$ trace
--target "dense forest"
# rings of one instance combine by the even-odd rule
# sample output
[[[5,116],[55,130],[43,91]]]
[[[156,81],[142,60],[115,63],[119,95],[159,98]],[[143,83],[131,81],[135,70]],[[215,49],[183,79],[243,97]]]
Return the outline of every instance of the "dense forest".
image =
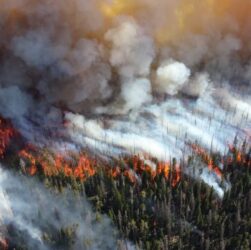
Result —
[[[251,0],[61,0],[0,0],[0,218],[0,250],[251,250]]]
[[[137,249],[221,249],[241,249],[246,250],[250,249],[251,235],[251,150],[245,142],[239,147],[236,142],[229,149],[228,153],[222,157],[219,153],[207,153],[194,144],[193,147],[194,151],[186,162],[178,162],[175,158],[168,165],[151,157],[151,162],[155,165],[155,169],[147,164],[138,156],[124,156],[118,160],[114,160],[109,163],[89,158],[85,152],[80,155],[72,154],[66,160],[44,150],[38,151],[31,147],[16,154],[6,156],[5,160],[19,175],[26,176],[27,180],[34,178],[43,183],[46,188],[63,196],[68,189],[72,190],[76,198],[87,198],[95,211],[95,220],[99,221],[104,213],[108,215],[118,230],[118,249],[127,249],[127,240],[133,243]],[[75,231],[78,225],[73,225],[58,231],[49,227],[45,228],[44,237],[45,242],[53,249],[74,249]],[[196,166],[205,164],[207,166],[211,175],[215,175],[221,182],[219,186],[225,187],[223,197],[219,196],[215,189],[187,172],[190,167],[190,173],[196,170]],[[9,225],[8,227],[9,241],[8,249],[28,249],[25,243],[25,232],[20,231]],[[92,242],[88,242],[85,249],[92,249]],[[228,189],[223,182],[228,182]],[[54,158],[51,164],[49,158]],[[16,243],[11,245],[11,241]]]

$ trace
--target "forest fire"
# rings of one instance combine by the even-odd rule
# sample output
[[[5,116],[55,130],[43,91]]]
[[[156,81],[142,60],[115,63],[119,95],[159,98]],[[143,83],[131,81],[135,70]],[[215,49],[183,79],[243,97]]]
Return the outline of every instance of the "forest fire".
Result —
[[[94,176],[97,172],[97,162],[95,159],[91,159],[86,153],[65,152],[65,154],[59,153],[53,153],[36,147],[35,145],[27,144],[24,148],[18,151],[18,156],[21,161],[21,167],[23,172],[34,177],[41,169],[45,176],[57,176],[62,173],[68,177],[73,177],[84,182],[87,178]],[[172,186],[176,186],[180,180],[181,176],[179,165],[172,167],[170,163],[164,162],[158,162],[155,169],[145,163],[145,160],[136,155],[134,156],[129,156],[123,159],[128,168],[113,167],[109,164],[106,168],[107,173],[112,177],[115,178],[119,177],[123,175],[133,184],[137,182],[137,176],[141,177],[143,173],[148,173],[153,180],[158,176],[163,175],[167,181],[171,177]],[[12,137],[17,133],[10,123],[3,119],[0,119],[0,155],[3,160],[5,156],[5,151],[9,144]]]
[[[68,177],[72,176],[82,181],[87,179],[87,178],[92,176],[96,174],[95,165],[95,161],[91,161],[87,156],[83,154],[77,155],[70,152],[66,155],[56,154],[56,155],[38,150],[33,152],[30,152],[24,149],[19,152],[20,158],[24,160],[27,164],[28,169],[28,173],[33,176],[38,172],[38,168],[42,169],[45,176],[56,176],[62,173]]]
[[[154,179],[160,176],[164,176],[167,181],[170,180],[174,188],[179,182],[181,178],[181,172],[180,168],[176,163],[175,166],[171,166],[171,164],[167,162],[163,162],[159,161],[157,162],[155,167],[150,166],[150,165],[145,162],[145,159],[143,159],[139,156],[135,155],[132,157],[127,157],[123,160],[130,169],[126,169],[122,170],[119,166],[114,168],[110,171],[110,175],[115,178],[121,175],[125,176],[134,184],[137,180],[136,176],[140,177],[144,174],[148,174],[150,175],[152,180],[156,180]]]
[[[0,158],[3,158],[6,150],[9,144],[11,139],[16,133],[16,132],[9,122],[4,119],[0,117]]]
[[[189,144],[189,145],[195,154],[201,157],[202,161],[207,164],[209,170],[214,172],[218,177],[222,178],[222,173],[219,167],[215,165],[215,164],[210,154],[204,149],[198,145],[196,144]]]
[[[234,162],[238,164],[243,164],[250,168],[251,166],[251,158],[246,156],[245,148],[246,144],[245,142],[242,146],[242,148],[240,149],[234,145],[230,144],[229,147],[229,152],[231,153],[227,158],[227,162],[228,164],[232,164]],[[249,153],[251,153],[250,151]]]
[[[98,173],[99,165],[103,165],[104,162],[98,163],[96,159],[92,159],[87,153],[83,152],[78,153],[69,151],[64,153],[56,153],[39,148],[34,145],[27,144],[25,147],[18,151],[18,156],[20,160],[21,167],[23,172],[31,176],[34,176],[42,172],[46,176],[58,176],[62,174],[67,177],[73,177],[80,181],[84,181]],[[109,176],[115,179],[125,176],[127,180],[133,184],[137,184],[139,179],[145,174],[149,175],[153,181],[160,176],[164,176],[165,179],[170,182],[173,187],[177,186],[181,179],[181,168],[176,162],[172,163],[154,160],[151,156],[143,156],[136,155],[132,156],[128,156],[120,159],[121,163],[116,164],[110,163],[105,165],[104,169]],[[216,164],[211,154],[210,154],[204,149],[195,143],[189,145],[193,152],[202,159],[202,160],[208,167],[209,171],[215,173],[221,180],[223,177],[223,172]],[[5,151],[12,137],[17,133],[10,123],[3,119],[1,119],[0,142],[1,140],[0,149],[1,157],[3,160]],[[239,164],[246,161],[241,151],[237,151],[234,146],[229,146],[229,151],[235,155],[235,159]],[[229,155],[228,160],[229,165],[233,162],[233,158],[229,159]],[[250,166],[250,159],[248,163]],[[223,161],[221,158],[220,162]]]
[[[34,176],[42,172],[46,176],[56,176],[63,174],[67,177],[73,177],[80,181],[84,181],[93,176],[98,172],[98,164],[96,160],[90,158],[88,154],[84,153],[66,152],[64,154],[60,153],[54,153],[47,150],[43,150],[33,145],[27,144],[25,148],[19,150],[18,155],[20,159],[22,170],[29,175]],[[104,168],[107,174],[116,179],[122,176],[126,177],[127,180],[133,184],[137,184],[139,179],[141,178],[143,174],[148,174],[153,181],[159,176],[164,176],[166,180],[170,180],[172,186],[174,187],[181,181],[181,168],[177,163],[171,164],[170,162],[154,161],[150,156],[146,156],[143,158],[138,155],[128,156],[122,159],[126,167],[121,167],[121,165],[112,166],[113,164],[109,164]],[[196,144],[189,144],[194,153],[200,157],[203,162],[207,164],[209,170],[216,174],[219,178],[223,177],[222,171],[215,163],[211,155],[203,148]],[[0,132],[1,148],[1,158],[4,158],[4,153],[12,137],[17,133],[10,123],[3,119],[1,119],[1,128]],[[236,157],[236,161],[239,163],[245,160],[240,151],[237,152],[234,146],[229,147],[230,152],[234,153]],[[154,166],[148,163],[147,158],[149,162],[153,162]],[[234,159],[229,159],[230,164]]]
[[[177,0],[67,0],[63,1],[9,0],[0,0],[0,26],[1,32],[0,55],[0,249],[36,249],[40,250],[83,249],[202,249],[250,249],[250,237],[247,233],[250,225],[251,188],[251,90],[251,15],[251,0]],[[125,241],[126,247],[116,247],[119,238]],[[90,202],[92,214],[86,210]],[[233,145],[227,145],[233,139]]]
[[[15,121],[19,130],[26,130],[23,134],[26,140],[35,144],[41,138],[40,146],[54,143],[48,138],[44,138],[41,131],[53,132],[50,126],[62,127],[62,137],[58,141],[70,141],[74,147],[93,149],[95,153],[116,152],[116,158],[125,153],[130,154],[132,147],[136,150],[134,154],[147,153],[161,161],[152,166],[137,157],[133,157],[133,167],[125,170],[109,167],[113,177],[123,174],[132,182],[136,182],[138,176],[147,173],[154,179],[162,174],[167,179],[171,178],[174,186],[180,179],[180,166],[165,161],[174,157],[181,158],[185,140],[194,141],[201,137],[201,145],[206,148],[210,148],[210,139],[215,136],[215,144],[224,152],[228,135],[232,135],[249,127],[249,96],[234,95],[236,84],[229,79],[239,79],[246,83],[250,73],[246,60],[241,60],[235,66],[237,70],[229,70],[232,66],[225,63],[237,58],[246,48],[246,35],[250,29],[242,24],[249,22],[248,8],[250,4],[248,0],[241,3],[226,0],[220,1],[212,0],[199,3],[195,0],[183,1],[159,1],[157,5],[145,0],[73,1],[56,3],[51,1],[44,5],[31,0],[17,2],[3,1],[1,12],[3,19],[4,32],[1,44],[2,64],[1,114]],[[51,176],[63,173],[68,177],[73,176],[82,180],[94,175],[96,162],[84,154],[76,155],[72,152],[66,152],[62,155],[39,149],[32,150],[22,147],[18,155],[26,167],[26,171],[33,176],[42,170],[45,175]],[[222,171],[206,151],[194,144],[191,149],[207,164],[209,170],[222,179]],[[0,157],[4,158],[4,152],[14,131],[6,126],[0,117]],[[222,79],[227,82],[229,93],[224,92],[213,67],[222,73]],[[216,117],[227,117],[232,115],[233,119],[220,120]],[[243,156],[239,153],[236,160],[241,161]],[[242,115],[242,125],[237,122]],[[219,125],[226,133],[221,132]],[[219,99],[225,100],[222,104]],[[231,23],[228,15],[232,17]]]
[[[64,155],[62,154],[56,154],[45,152],[42,150],[31,151],[31,149],[24,149],[19,152],[19,157],[25,162],[24,171],[33,176],[37,174],[40,167],[42,169],[45,176],[56,176],[62,173],[68,177],[73,177],[79,180],[84,181],[90,177],[94,176],[98,170],[98,165],[96,160],[90,158],[87,154],[83,153],[77,154],[73,152],[69,152]],[[158,162],[156,170],[145,164],[143,160],[138,156],[129,157],[121,160],[126,163],[126,168],[124,168],[119,166],[113,167],[112,163],[104,168],[108,175],[115,179],[119,177],[124,176],[133,184],[137,184],[137,177],[141,176],[145,173],[149,174],[153,180],[158,176],[163,175],[167,181],[171,178],[172,186],[176,186],[179,182],[181,177],[180,168],[179,166],[171,167],[169,163]],[[131,163],[133,167],[130,169]]]

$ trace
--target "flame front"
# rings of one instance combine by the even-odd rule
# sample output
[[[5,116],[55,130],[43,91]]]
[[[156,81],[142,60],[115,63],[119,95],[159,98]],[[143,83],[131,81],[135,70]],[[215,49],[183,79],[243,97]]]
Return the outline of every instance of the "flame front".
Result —
[[[32,176],[38,174],[40,168],[42,170],[45,176],[56,176],[62,173],[68,177],[74,177],[84,182],[87,178],[94,176],[97,172],[97,163],[95,159],[91,159],[87,154],[83,153],[78,154],[74,152],[66,152],[65,154],[48,152],[50,151],[40,149],[33,145],[27,144],[25,148],[21,149],[18,153],[18,157],[20,158],[21,162],[22,171]],[[171,167],[171,164],[166,162],[158,162],[156,169],[154,169],[145,163],[143,159],[135,155],[135,156],[122,159],[128,167],[123,169],[119,166],[114,167],[110,165],[104,168],[107,174],[114,178],[125,176],[131,183],[136,184],[138,176],[142,176],[143,173],[148,173],[153,180],[158,176],[163,175],[167,180],[171,178],[172,185],[175,186],[179,183],[181,177],[180,168],[179,166],[175,166]],[[1,158],[5,158],[5,151],[9,144],[12,137],[17,133],[12,126],[12,125],[2,118],[0,120],[0,154]],[[175,173],[171,177],[171,172]]]
[[[19,151],[19,156],[24,162],[23,171],[32,176],[38,173],[39,166],[42,169],[45,176],[56,176],[62,173],[68,177],[73,177],[81,181],[84,181],[98,173],[98,165],[95,159],[91,159],[87,154],[81,153],[79,155],[73,152],[69,152],[63,155],[59,154],[46,153],[37,149],[38,150],[32,150],[29,148]],[[104,168],[101,167],[108,175],[115,179],[122,176],[126,177],[129,182],[136,184],[138,179],[145,173],[149,174],[153,181],[158,176],[163,175],[167,181],[171,178],[172,186],[176,186],[179,182],[181,177],[180,167],[177,165],[171,168],[170,163],[158,162],[156,170],[151,168],[151,167],[144,163],[144,160],[137,156],[123,158],[122,161],[126,164],[126,168],[119,166],[108,165]]]
[[[87,179],[87,178],[92,176],[96,174],[95,165],[95,161],[89,159],[86,155],[82,154],[78,155],[72,152],[67,152],[69,153],[64,155],[60,154],[55,154],[45,152],[37,150],[32,152],[28,149],[24,149],[19,152],[20,158],[26,162],[25,169],[28,168],[28,173],[31,175],[35,175],[38,171],[38,167],[42,167],[43,173],[47,176],[55,176],[61,173],[68,177],[74,177],[82,181]]]

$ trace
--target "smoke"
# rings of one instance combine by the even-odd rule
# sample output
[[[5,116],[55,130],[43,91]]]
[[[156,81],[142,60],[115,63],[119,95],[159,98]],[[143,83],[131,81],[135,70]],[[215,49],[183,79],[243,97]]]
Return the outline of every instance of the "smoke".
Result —
[[[117,27],[110,29],[105,35],[105,39],[110,42],[112,46],[109,60],[112,66],[118,68],[119,75],[123,78],[129,78],[137,77],[148,76],[150,72],[150,67],[152,62],[155,55],[153,42],[152,38],[145,35],[142,29],[132,20],[122,19],[118,25],[117,23]]]
[[[157,88],[159,92],[163,92],[168,94],[172,96],[178,94],[178,93],[189,79],[191,73],[189,69],[182,63],[178,62],[169,61],[164,63],[158,68],[156,73],[157,77],[156,81],[157,85]]]
[[[0,112],[1,114],[5,114],[6,118],[16,118],[25,116],[29,111],[30,107],[32,103],[32,97],[31,97],[24,92],[23,92],[16,86],[11,86],[4,88],[6,87],[1,88],[0,95],[1,102]]]
[[[210,82],[208,74],[204,73],[197,73],[188,83],[188,84],[183,87],[181,91],[183,93],[194,98],[197,98],[201,96],[205,96],[206,92],[209,91],[210,91]]]
[[[225,180],[221,180],[223,179],[214,172],[213,174],[209,169],[200,159],[196,158],[195,158],[190,161],[188,168],[185,169],[186,174],[190,175],[188,176],[193,176],[193,178],[198,179],[200,179],[205,183],[214,189],[219,197],[223,198],[225,191],[227,191],[231,188],[231,184]]]
[[[196,141],[206,148],[215,151],[226,152],[228,143],[237,135],[242,139],[246,138],[251,131],[250,74],[251,70],[250,47],[251,22],[248,10],[251,6],[249,0],[244,0],[240,3],[234,0],[211,1],[159,0],[154,2],[149,0],[115,0],[111,1],[91,0],[52,1],[14,0],[1,0],[0,21],[1,37],[0,46],[0,113],[4,116],[12,119],[26,139],[34,143],[58,148],[63,147],[87,147],[95,152],[111,156],[127,153],[151,154],[163,160],[168,160],[172,157],[183,157],[188,151],[186,141]]]
[[[0,172],[0,196],[1,200],[0,209],[0,223],[7,226],[10,225],[21,232],[20,236],[25,237],[18,240],[13,232],[9,236],[9,240],[12,245],[24,241],[29,249],[62,249],[68,246],[56,246],[50,238],[56,232],[60,233],[60,229],[71,228],[75,228],[74,235],[76,238],[72,245],[73,249],[115,249],[117,244],[118,235],[115,229],[113,228],[109,219],[102,215],[99,219],[94,219],[97,217],[84,197],[78,197],[70,191],[61,194],[57,194],[45,188],[35,180],[27,180],[27,178],[21,176],[17,176],[10,172],[8,172],[1,167]],[[58,238],[54,235],[54,240]],[[69,239],[67,243],[71,242]]]

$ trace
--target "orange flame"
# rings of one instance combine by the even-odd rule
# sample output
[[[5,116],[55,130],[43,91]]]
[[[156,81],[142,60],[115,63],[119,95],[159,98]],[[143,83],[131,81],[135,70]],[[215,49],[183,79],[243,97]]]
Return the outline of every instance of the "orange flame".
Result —
[[[251,167],[251,158],[249,158],[245,157],[245,150],[241,150],[234,145],[229,144],[229,152],[232,153],[228,156],[227,161],[228,164],[232,164],[234,162],[239,163],[237,164],[243,165],[243,164],[249,167]]]
[[[76,156],[71,152],[64,156],[60,154],[55,155],[51,154],[49,158],[45,153],[38,152],[33,150],[33,152],[26,149],[22,149],[19,153],[20,158],[24,159],[28,164],[28,171],[30,175],[35,175],[38,170],[38,166],[41,166],[43,171],[46,176],[55,176],[60,173],[64,173],[64,175],[68,177],[73,176],[80,179],[80,180],[84,180],[91,176],[95,175],[96,171],[94,167],[96,161],[92,161],[84,155],[81,155],[78,157],[77,164],[72,162],[74,161],[73,157]]]
[[[112,178],[117,178],[120,174],[121,176],[121,169],[117,166],[109,170],[109,173]]]
[[[36,159],[33,155],[29,153],[24,149],[20,151],[19,154],[20,158],[21,158],[29,162],[30,163],[29,174],[33,176],[34,175],[37,173],[37,169],[36,165],[37,163]]]
[[[164,176],[166,180],[170,180],[173,187],[174,187],[180,182],[181,178],[181,171],[179,166],[177,165],[171,168],[171,164],[166,162],[158,162],[156,168],[157,169],[155,169],[144,162],[140,157],[135,155],[136,156],[125,158],[124,161],[127,166],[131,166],[133,168],[127,169],[122,169],[118,167],[116,167],[111,170],[110,171],[110,175],[115,178],[119,177],[117,176],[123,175],[128,178],[129,181],[133,184],[137,182],[137,180],[136,176],[142,176],[143,173],[147,173],[151,176],[152,180],[156,180],[154,179],[162,174]],[[170,174],[171,172],[175,174],[171,175]]]
[[[207,164],[209,170],[214,172],[218,177],[222,178],[223,175],[222,172],[219,167],[215,165],[212,158],[208,152],[204,149],[198,145],[196,144],[189,144],[189,145],[195,153],[196,154],[201,157],[202,161]]]
[[[5,154],[7,148],[9,144],[12,137],[14,137],[15,133],[15,131],[13,127],[7,121],[0,117],[0,158],[3,158]]]
[[[165,178],[168,178],[170,170],[170,165],[168,163],[164,163],[160,162],[157,167],[157,173],[158,175],[163,174],[164,174]]]

